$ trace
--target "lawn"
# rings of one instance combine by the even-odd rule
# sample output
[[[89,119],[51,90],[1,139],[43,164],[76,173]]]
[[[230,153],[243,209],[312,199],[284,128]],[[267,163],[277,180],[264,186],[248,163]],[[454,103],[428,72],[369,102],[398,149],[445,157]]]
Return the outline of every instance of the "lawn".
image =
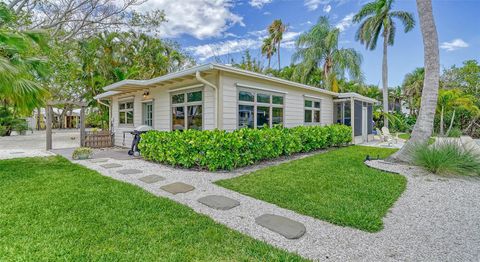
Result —
[[[367,167],[363,162],[367,154],[371,156],[384,158],[395,152],[395,149],[378,148],[358,146],[350,146],[275,166],[270,167],[242,176],[227,180],[217,181],[217,184],[255,198],[263,200],[294,211],[339,225],[352,227],[371,232],[376,232],[383,228],[382,219],[405,189],[406,185],[406,179],[400,175],[383,172]]]
[[[60,157],[0,160],[0,261],[50,261],[54,260],[73,261],[246,261],[270,260],[283,261],[299,261],[303,259],[298,256],[288,253],[225,227],[202,215],[197,214],[191,209],[167,199],[157,197],[135,186],[104,177],[96,172],[74,164]]]

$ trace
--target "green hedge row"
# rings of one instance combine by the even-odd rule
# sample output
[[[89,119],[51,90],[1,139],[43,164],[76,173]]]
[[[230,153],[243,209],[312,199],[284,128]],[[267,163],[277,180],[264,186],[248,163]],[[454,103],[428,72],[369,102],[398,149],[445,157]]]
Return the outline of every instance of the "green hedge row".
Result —
[[[180,166],[188,168],[194,167],[205,168],[212,170],[223,169],[227,170],[252,164],[259,161],[300,152],[308,152],[314,150],[347,144],[351,141],[351,128],[342,125],[321,126],[301,126],[293,128],[283,128],[279,127],[259,129],[241,129],[230,132],[215,130],[200,131],[196,130],[190,130],[169,132],[161,131],[152,131],[142,134],[139,146],[142,155],[145,159],[175,166]]]

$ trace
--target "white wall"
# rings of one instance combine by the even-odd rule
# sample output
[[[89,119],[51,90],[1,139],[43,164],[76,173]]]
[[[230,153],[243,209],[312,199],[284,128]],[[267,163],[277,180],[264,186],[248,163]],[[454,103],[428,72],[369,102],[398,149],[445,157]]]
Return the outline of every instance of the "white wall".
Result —
[[[240,76],[229,73],[222,73],[220,82],[222,90],[222,98],[220,102],[222,105],[222,110],[221,115],[223,122],[223,129],[231,131],[237,128],[237,118],[238,112],[237,95],[237,83],[261,88],[278,90],[282,92],[288,92],[285,95],[284,108],[285,120],[284,127],[291,127],[304,125],[304,103],[305,95],[308,95],[321,98],[321,125],[328,125],[333,123],[333,100],[332,96],[313,91],[270,82],[263,80],[259,80],[249,77]]]

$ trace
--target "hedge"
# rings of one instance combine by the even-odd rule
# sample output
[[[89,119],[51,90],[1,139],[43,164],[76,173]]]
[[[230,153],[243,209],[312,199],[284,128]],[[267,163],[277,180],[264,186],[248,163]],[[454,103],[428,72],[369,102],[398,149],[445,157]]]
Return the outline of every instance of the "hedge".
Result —
[[[150,131],[141,135],[139,146],[142,155],[144,159],[166,164],[188,168],[194,167],[212,170],[229,170],[239,167],[250,165],[259,161],[302,152],[308,152],[314,150],[343,145],[351,142],[351,128],[343,125],[332,125],[330,126],[302,126],[291,128],[283,128],[279,127],[259,129],[251,129],[245,128],[229,132],[218,130],[209,130],[205,131],[191,130],[167,132],[163,131]]]

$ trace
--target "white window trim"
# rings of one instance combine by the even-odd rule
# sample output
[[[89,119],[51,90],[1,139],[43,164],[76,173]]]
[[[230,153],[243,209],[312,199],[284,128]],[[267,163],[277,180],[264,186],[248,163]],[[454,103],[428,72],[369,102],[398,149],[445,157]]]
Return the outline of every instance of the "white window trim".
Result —
[[[322,120],[322,114],[321,116],[322,108],[322,99],[318,99],[309,97],[310,96],[305,96],[304,103],[304,111],[303,109],[304,115],[304,125],[320,125]],[[311,122],[305,122],[305,111],[307,110],[311,110],[312,112],[312,116]],[[319,122],[314,122],[315,114],[316,111],[318,111],[320,117]],[[305,102],[307,101],[311,101],[312,103],[312,107],[309,107],[305,106]],[[320,108],[315,108],[314,104],[316,103],[314,102],[319,102],[320,104]]]
[[[135,102],[133,98],[131,97],[119,100],[118,101],[118,117],[119,115],[118,122],[118,126],[121,127],[133,127],[135,123]],[[125,123],[121,123],[120,120],[120,113],[125,112],[129,112],[127,111],[131,111],[133,116],[133,123],[131,124]],[[120,104],[122,104],[131,103],[129,102],[133,103],[133,105],[131,109],[120,109]],[[127,120],[127,117],[125,113],[125,120]]]
[[[188,87],[180,88],[173,90],[171,90],[169,99],[170,103],[170,121],[169,125],[170,127],[170,131],[174,131],[172,124],[173,124],[173,108],[183,106],[185,114],[184,116],[185,126],[184,130],[189,129],[188,124],[188,106],[198,105],[202,105],[202,126],[201,130],[205,130],[205,99],[204,84],[189,86]],[[201,90],[202,94],[202,100],[194,102],[187,102],[187,98],[186,93],[196,92]],[[184,94],[184,102],[175,104],[173,103],[172,99],[173,95]]]
[[[237,103],[236,110],[236,117],[237,119],[236,128],[240,128],[239,109],[238,111],[240,105],[250,106],[254,106],[253,115],[254,129],[258,129],[257,122],[257,106],[264,107],[269,107],[269,117],[270,115],[269,123],[269,127],[273,127],[273,108],[283,108],[282,125],[285,126],[285,110],[286,98],[285,93],[275,91],[267,91],[264,89],[259,89],[243,87],[238,87],[236,94]],[[253,93],[254,97],[254,102],[248,101],[241,101],[239,98],[239,94],[241,91]],[[270,103],[257,102],[257,95],[258,93],[270,95]],[[273,104],[273,96],[279,96],[283,97],[283,104]],[[239,84],[236,85],[239,86]]]
[[[242,88],[258,90],[265,91],[271,93],[277,93],[284,94],[288,94],[288,92],[272,89],[260,87],[244,84],[240,83],[236,83],[236,86]]]

